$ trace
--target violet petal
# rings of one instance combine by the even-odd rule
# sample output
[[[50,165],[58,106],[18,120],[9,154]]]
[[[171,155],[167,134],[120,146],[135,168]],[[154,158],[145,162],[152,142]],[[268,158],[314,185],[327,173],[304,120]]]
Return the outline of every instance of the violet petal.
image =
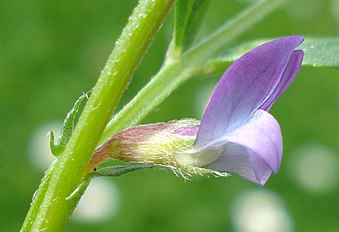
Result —
[[[204,167],[206,168],[219,171],[230,172],[241,176],[255,183],[262,185],[267,181],[272,172],[275,173],[278,171],[280,165],[282,154],[282,139],[280,127],[278,123],[272,115],[262,110],[257,110],[251,119],[236,129],[231,131],[221,139],[225,141],[224,143],[222,151],[218,159]],[[215,145],[211,144],[211,149],[215,149]],[[221,144],[221,141],[216,141],[215,144]]]
[[[271,41],[256,48],[247,53],[231,65],[217,84],[206,108],[198,134],[195,145],[200,145],[207,144],[223,136],[228,132],[236,128],[246,121],[263,103],[275,90],[284,72],[294,50],[304,39],[300,36],[291,36]]]
[[[270,110],[270,109],[279,96],[285,91],[295,78],[301,67],[302,62],[304,53],[300,50],[298,50],[293,52],[280,81],[271,95],[265,101],[260,107],[260,109],[262,109],[266,111]]]

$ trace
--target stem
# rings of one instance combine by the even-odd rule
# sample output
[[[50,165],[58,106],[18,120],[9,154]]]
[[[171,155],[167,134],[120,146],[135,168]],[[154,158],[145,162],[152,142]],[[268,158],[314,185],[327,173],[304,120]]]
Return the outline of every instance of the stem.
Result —
[[[195,47],[187,52],[182,59],[187,59],[191,63],[198,63],[198,66],[209,57],[219,50],[221,48],[227,45],[249,28],[260,21],[284,2],[284,0],[262,0],[255,4],[254,4],[243,11],[238,15],[223,25],[218,30]],[[203,59],[200,57],[207,57],[207,58]]]
[[[109,137],[118,132],[128,127],[132,126],[136,124],[142,119],[155,107],[162,102],[165,98],[169,96],[171,92],[190,76],[190,71],[183,67],[181,62],[174,62],[164,66],[156,76],[133,98],[109,123],[100,140],[100,144],[101,143],[105,142]]]
[[[174,0],[141,0],[132,14],[104,68],[97,82],[74,131],[63,153],[47,172],[41,183],[36,196],[27,215],[21,231],[62,231],[88,183],[84,185],[80,185],[83,180],[84,173],[94,149],[113,111],[116,107],[124,91],[127,87],[135,70],[156,33]],[[81,186],[81,191],[72,195],[79,185]]]
[[[200,65],[221,48],[227,45],[246,30],[259,21],[279,6],[284,0],[263,0],[249,7],[233,19],[225,24],[209,37],[174,61],[166,63],[156,76],[131,100],[109,123],[100,139],[101,144],[114,134],[128,127],[133,126],[142,120],[152,109],[158,105],[176,89],[188,79]]]

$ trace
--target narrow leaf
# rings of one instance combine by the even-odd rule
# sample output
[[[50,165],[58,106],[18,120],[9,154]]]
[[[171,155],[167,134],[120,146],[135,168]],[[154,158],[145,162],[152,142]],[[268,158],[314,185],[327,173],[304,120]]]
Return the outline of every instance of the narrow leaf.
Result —
[[[211,1],[209,0],[178,0],[176,3],[175,13],[174,32],[174,44],[171,45],[175,47],[171,49],[178,49],[180,53],[186,50],[191,47],[195,40],[201,27],[203,19],[207,11],[209,5]]]
[[[50,131],[49,135],[50,139],[50,147],[51,151],[54,156],[57,156],[61,154],[65,148],[72,134],[73,128],[74,130],[76,116],[79,110],[81,104],[84,99],[88,97],[86,92],[78,98],[74,104],[72,108],[68,113],[63,123],[61,134],[58,139],[56,143],[54,141],[54,135],[53,131]]]
[[[326,67],[339,68],[339,38],[305,38],[304,43],[297,48],[303,50],[305,54],[302,66],[321,67]],[[215,72],[224,71],[229,65],[240,57],[245,53],[254,48],[268,41],[267,39],[262,39],[254,41],[247,42],[231,50],[223,56],[213,59],[206,63],[201,69],[197,70],[196,74],[202,75]]]

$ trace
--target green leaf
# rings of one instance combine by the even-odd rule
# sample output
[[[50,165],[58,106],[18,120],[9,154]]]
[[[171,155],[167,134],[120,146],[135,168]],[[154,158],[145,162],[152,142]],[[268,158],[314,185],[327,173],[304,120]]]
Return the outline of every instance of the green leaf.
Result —
[[[203,19],[207,11],[209,5],[211,1],[209,0],[177,0],[176,5],[175,11],[174,34],[174,42],[172,49],[176,50],[175,53],[179,54],[185,51],[190,48],[195,41],[201,27]]]
[[[81,104],[84,99],[88,97],[86,92],[85,93],[77,99],[72,108],[68,113],[63,123],[61,134],[58,139],[58,140],[55,144],[54,139],[54,135],[53,131],[50,131],[49,135],[50,139],[50,148],[53,155],[56,156],[60,155],[64,150],[72,134],[75,124],[75,120]]]
[[[303,65],[317,67],[334,67],[339,68],[339,38],[306,38],[304,43],[298,48],[302,49],[305,53],[305,57],[303,61]]]
[[[339,38],[305,38],[305,40],[298,48],[305,52],[304,59],[302,64],[303,66],[320,67],[328,67],[339,68]],[[212,59],[204,65],[201,69],[197,70],[196,75],[202,75],[215,72],[223,71],[233,62],[239,58],[244,54],[254,48],[270,40],[271,39],[261,39],[255,41],[247,42],[241,45],[234,48],[224,55],[217,58]]]

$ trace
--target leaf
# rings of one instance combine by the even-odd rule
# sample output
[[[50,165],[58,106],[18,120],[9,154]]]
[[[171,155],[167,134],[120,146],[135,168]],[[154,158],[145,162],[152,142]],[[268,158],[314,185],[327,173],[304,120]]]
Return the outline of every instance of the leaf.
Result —
[[[50,131],[49,135],[50,139],[50,148],[53,155],[56,156],[60,155],[64,150],[72,134],[75,122],[76,116],[79,110],[81,104],[84,99],[88,97],[86,92],[78,98],[74,104],[72,108],[68,113],[63,123],[61,134],[58,139],[58,140],[55,144],[54,139],[54,135],[53,131]]]
[[[339,67],[339,38],[306,38],[304,43],[298,48],[302,49],[305,53],[305,57],[303,63],[303,65],[311,66],[316,67]]]
[[[182,52],[186,50],[191,47],[195,40],[201,27],[203,19],[207,11],[209,5],[211,1],[209,0],[177,0],[176,5],[175,11],[174,34],[174,46]]]
[[[304,42],[297,48],[303,50],[305,54],[302,66],[321,67],[326,67],[339,68],[339,38],[308,38],[306,37]],[[239,58],[244,54],[250,50],[270,40],[271,39],[261,39],[255,41],[247,42],[232,49],[225,55],[217,58],[212,59],[200,69],[196,71],[197,75],[202,75],[215,72],[223,71],[233,62]]]

